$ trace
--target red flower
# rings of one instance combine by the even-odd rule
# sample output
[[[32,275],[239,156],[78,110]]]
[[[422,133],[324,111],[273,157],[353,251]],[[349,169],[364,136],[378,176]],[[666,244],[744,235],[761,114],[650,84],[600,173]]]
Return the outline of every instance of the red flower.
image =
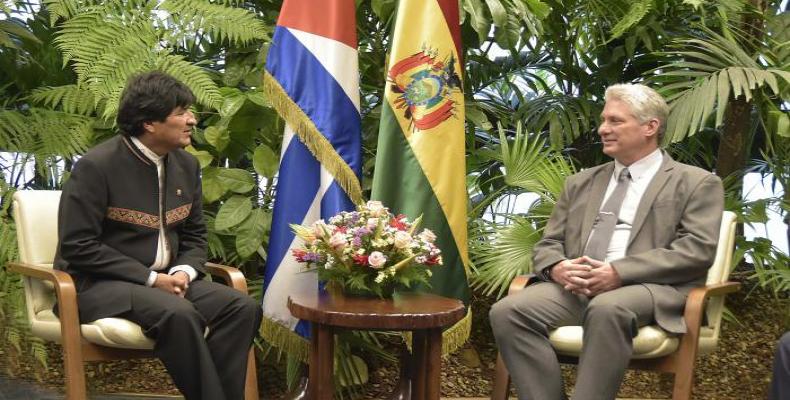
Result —
[[[406,220],[406,215],[402,214],[398,214],[397,216],[390,221],[390,226],[397,229],[402,231],[406,231],[408,229],[408,225],[402,220]]]
[[[308,254],[305,250],[301,249],[292,249],[292,254],[295,258],[297,262],[305,262],[305,261],[304,257]]]
[[[353,255],[352,257],[354,261],[354,263],[358,265],[365,266],[368,264],[368,255]]]
[[[425,265],[429,266],[436,265],[440,263],[440,256],[433,256],[435,257],[430,257],[426,260]]]
[[[334,233],[341,233],[345,234],[347,232],[348,228],[346,226],[340,225],[342,226],[336,226]]]

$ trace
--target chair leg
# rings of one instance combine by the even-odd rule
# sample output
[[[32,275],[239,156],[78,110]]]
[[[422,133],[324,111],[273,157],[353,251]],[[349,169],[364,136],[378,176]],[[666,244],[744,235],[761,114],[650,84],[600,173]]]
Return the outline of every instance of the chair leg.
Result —
[[[247,369],[246,375],[245,392],[245,400],[259,400],[259,395],[257,381],[257,375],[255,359],[254,347],[252,347],[249,353]]]
[[[80,336],[74,336],[66,338],[63,343],[64,374],[66,389],[66,400],[83,400],[87,399],[86,385],[84,369],[84,365],[80,340]]]
[[[694,365],[695,357],[686,353],[680,352],[677,354],[676,365],[676,369],[674,375],[674,382],[672,400],[690,400],[693,384]]]
[[[501,354],[499,354],[496,362],[494,378],[494,386],[491,398],[491,400],[507,400],[508,398],[510,382],[510,376],[506,366],[502,358]]]

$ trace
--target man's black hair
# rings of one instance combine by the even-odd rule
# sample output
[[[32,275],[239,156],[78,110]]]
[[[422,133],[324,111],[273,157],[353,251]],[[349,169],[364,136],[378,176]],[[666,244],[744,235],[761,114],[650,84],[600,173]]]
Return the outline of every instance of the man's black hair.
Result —
[[[122,94],[116,121],[122,134],[128,136],[138,136],[144,133],[144,123],[149,123],[154,121],[163,122],[177,107],[188,108],[194,103],[195,97],[188,87],[173,77],[161,71],[153,71],[131,76]]]

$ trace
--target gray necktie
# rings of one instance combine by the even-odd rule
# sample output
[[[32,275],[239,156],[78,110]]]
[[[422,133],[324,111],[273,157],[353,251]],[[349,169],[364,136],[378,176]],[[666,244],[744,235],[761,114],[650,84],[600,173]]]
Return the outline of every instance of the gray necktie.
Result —
[[[598,214],[594,224],[594,229],[588,242],[585,248],[584,255],[600,261],[605,260],[608,249],[618,218],[619,213],[630,181],[630,174],[627,167],[622,169],[618,177],[618,181],[614,190]]]

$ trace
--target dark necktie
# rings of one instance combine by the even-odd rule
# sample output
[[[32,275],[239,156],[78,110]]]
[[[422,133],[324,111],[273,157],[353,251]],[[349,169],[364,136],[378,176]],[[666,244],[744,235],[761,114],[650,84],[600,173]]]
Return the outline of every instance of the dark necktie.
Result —
[[[584,255],[600,261],[605,260],[608,249],[618,218],[621,207],[630,182],[630,174],[627,167],[622,169],[619,175],[617,183],[615,188],[598,214],[595,221],[592,234],[585,248]]]

